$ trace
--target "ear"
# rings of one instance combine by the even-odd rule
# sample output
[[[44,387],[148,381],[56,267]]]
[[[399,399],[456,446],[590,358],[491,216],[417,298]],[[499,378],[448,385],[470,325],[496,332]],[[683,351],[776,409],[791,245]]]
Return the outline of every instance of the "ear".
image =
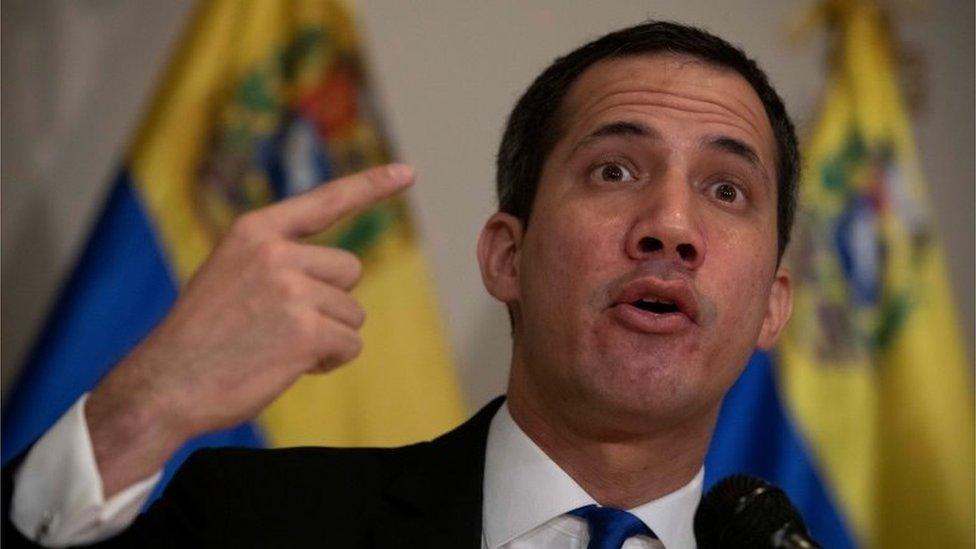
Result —
[[[791,315],[793,300],[791,276],[785,267],[780,266],[777,270],[769,295],[767,310],[761,329],[757,345],[760,349],[767,350],[773,347]]]
[[[523,233],[522,222],[510,214],[499,212],[489,218],[480,234],[477,251],[483,282],[489,294],[504,303],[512,303],[520,299],[519,279],[519,260]]]

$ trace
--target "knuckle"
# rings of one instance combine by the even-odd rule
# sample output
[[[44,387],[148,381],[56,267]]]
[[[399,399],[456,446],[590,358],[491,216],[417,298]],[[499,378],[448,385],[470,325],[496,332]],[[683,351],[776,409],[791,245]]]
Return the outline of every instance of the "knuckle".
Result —
[[[283,243],[275,240],[269,240],[259,243],[254,249],[254,256],[257,263],[262,267],[273,270],[281,265],[286,251]]]
[[[311,311],[299,310],[291,310],[289,313],[289,323],[292,331],[300,341],[308,343],[314,340],[321,332],[321,322],[317,314]]]
[[[364,324],[366,319],[366,313],[364,308],[358,303],[354,302],[354,305],[351,314],[351,322],[354,328],[357,329],[361,328]]]
[[[363,267],[362,262],[355,258],[350,264],[348,270],[348,280],[350,285],[354,285],[360,281],[362,277],[363,271]]]
[[[277,297],[286,302],[300,299],[304,293],[304,285],[298,277],[280,275],[273,278],[272,283],[274,291]]]
[[[257,211],[251,211],[238,216],[232,225],[229,234],[230,236],[245,239],[253,238],[257,236],[264,230],[262,217]]]
[[[345,187],[337,187],[335,193],[330,198],[331,206],[339,211],[345,211],[349,208],[351,199],[349,192],[347,191]]]
[[[325,346],[325,350],[324,355],[327,360],[337,365],[346,363],[358,356],[362,349],[362,341],[359,335],[351,331],[338,329],[329,332]]]
[[[387,178],[387,172],[385,167],[375,167],[365,171],[363,174],[365,179],[371,184],[371,188],[384,183]]]
[[[344,250],[337,256],[338,277],[342,285],[347,288],[355,285],[361,278],[363,270],[363,265],[361,260],[354,254]]]
[[[346,339],[341,349],[339,359],[343,362],[348,362],[354,359],[361,353],[363,346],[362,339],[356,333],[354,335]]]

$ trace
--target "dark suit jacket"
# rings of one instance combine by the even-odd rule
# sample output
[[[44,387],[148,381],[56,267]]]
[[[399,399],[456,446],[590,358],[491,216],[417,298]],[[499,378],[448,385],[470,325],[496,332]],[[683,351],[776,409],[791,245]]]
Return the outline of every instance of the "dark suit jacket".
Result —
[[[380,449],[300,448],[268,450],[224,448],[194,452],[175,476],[162,497],[127,530],[97,547],[309,547],[338,548],[367,547],[481,548],[482,491],[486,442],[490,421],[504,399],[497,398],[460,427],[434,440],[399,448]],[[29,544],[8,519],[12,492],[12,471],[20,459],[3,470],[3,541],[5,547]]]

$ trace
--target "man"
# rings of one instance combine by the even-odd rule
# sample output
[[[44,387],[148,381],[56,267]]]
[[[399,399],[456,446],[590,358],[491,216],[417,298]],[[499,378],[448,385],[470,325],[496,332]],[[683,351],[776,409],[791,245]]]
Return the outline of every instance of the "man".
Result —
[[[397,449],[209,450],[192,456],[157,504],[128,527],[169,455],[187,438],[251,418],[303,373],[330,371],[357,355],[364,312],[348,294],[359,275],[359,262],[348,253],[301,244],[299,238],[322,230],[340,218],[407,187],[414,178],[409,166],[392,165],[347,178],[242,217],[197,274],[164,322],[24,456],[4,470],[5,538],[22,540],[20,533],[49,546],[94,541],[126,529],[106,544],[122,546],[173,545],[499,547],[694,547],[691,520],[701,492],[702,465],[722,399],[756,346],[772,346],[792,308],[789,276],[779,265],[792,225],[798,160],[794,132],[781,101],[762,73],[740,50],[700,30],[669,23],[647,23],[605,36],[557,60],[536,79],[510,115],[498,156],[499,211],[487,221],[477,247],[485,287],[511,312],[513,349],[507,401],[496,400],[464,425],[434,441]]]

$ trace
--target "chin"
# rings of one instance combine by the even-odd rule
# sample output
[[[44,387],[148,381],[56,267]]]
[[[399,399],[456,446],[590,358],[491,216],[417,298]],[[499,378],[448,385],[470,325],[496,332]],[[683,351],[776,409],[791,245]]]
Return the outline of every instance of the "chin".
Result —
[[[619,429],[627,431],[645,431],[650,427],[671,426],[696,419],[705,410],[715,407],[721,400],[708,397],[713,391],[697,376],[692,375],[691,368],[686,362],[664,361],[616,361],[602,362],[615,365],[610,368],[604,367],[597,376],[590,377],[590,386],[583,390],[590,395],[589,401]],[[714,406],[709,406],[710,400],[715,400]]]

